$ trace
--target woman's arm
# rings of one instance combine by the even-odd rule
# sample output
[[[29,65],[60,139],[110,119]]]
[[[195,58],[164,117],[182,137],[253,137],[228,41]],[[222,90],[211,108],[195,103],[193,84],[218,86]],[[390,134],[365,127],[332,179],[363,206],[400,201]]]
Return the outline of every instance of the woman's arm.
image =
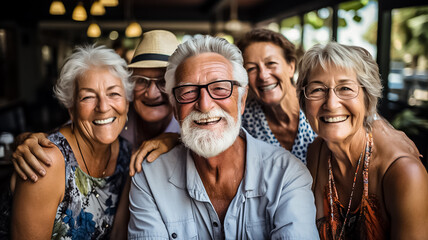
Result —
[[[18,178],[15,189],[13,199],[11,226],[11,233],[12,239],[49,239],[51,238],[57,207],[62,200],[65,189],[65,165],[63,157],[59,149],[57,147],[45,149],[47,154],[53,161],[50,168],[47,168],[47,174],[36,183],[29,182]]]
[[[117,209],[114,220],[113,227],[110,237],[110,239],[114,240],[117,239],[127,239],[128,225],[130,215],[129,210],[129,193],[130,189],[131,179],[130,177],[127,177],[126,183],[125,183]]]
[[[391,231],[390,235],[392,239],[425,239],[428,235],[427,221],[428,217],[428,174],[421,162],[417,159],[408,157],[403,157],[394,161],[386,172],[383,178],[383,184],[384,200],[391,224]]]
[[[141,165],[145,157],[148,162],[152,162],[157,159],[160,155],[169,151],[176,146],[179,142],[179,133],[163,133],[157,137],[147,141],[144,141],[136,152],[132,156],[130,162],[129,172],[130,176],[134,176],[135,173],[141,171]]]

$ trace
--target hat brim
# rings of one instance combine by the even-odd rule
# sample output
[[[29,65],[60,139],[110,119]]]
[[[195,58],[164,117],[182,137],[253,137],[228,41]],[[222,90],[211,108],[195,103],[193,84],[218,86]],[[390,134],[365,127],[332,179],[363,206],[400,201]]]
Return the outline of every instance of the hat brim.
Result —
[[[164,61],[152,60],[148,60],[144,61],[139,61],[128,65],[128,68],[160,68],[167,67],[168,63],[169,62]]]

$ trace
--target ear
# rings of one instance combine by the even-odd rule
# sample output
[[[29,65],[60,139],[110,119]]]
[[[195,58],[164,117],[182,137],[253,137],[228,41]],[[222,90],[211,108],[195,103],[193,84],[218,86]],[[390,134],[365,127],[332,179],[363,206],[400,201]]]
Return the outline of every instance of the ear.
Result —
[[[172,105],[171,103],[174,117],[177,121],[179,124],[181,129],[181,120],[177,117],[179,116],[178,113],[178,103],[173,103]]]
[[[288,63],[289,67],[289,75],[292,76],[294,75],[295,71],[295,65],[296,65],[295,61],[291,61],[293,62]]]
[[[70,107],[69,109],[68,107],[68,112],[71,120],[73,121],[74,117],[74,112],[73,108],[75,107]]]
[[[246,101],[248,94],[248,84],[245,88],[245,91],[242,96],[241,101],[241,116],[244,113],[245,109]]]
[[[126,100],[126,114],[128,114],[129,110],[129,108],[130,102]]]

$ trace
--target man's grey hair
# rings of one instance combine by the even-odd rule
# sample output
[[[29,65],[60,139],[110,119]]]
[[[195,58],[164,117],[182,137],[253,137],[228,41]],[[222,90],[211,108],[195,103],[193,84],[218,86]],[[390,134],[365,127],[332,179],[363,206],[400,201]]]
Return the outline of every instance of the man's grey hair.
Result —
[[[238,89],[239,93],[239,99],[241,99],[246,90],[246,87],[248,83],[248,78],[247,73],[243,65],[243,60],[241,52],[236,46],[228,42],[224,39],[207,35],[203,36],[196,36],[179,45],[176,50],[169,59],[169,63],[165,74],[166,86],[166,91],[169,96],[171,104],[175,106],[176,102],[172,93],[172,88],[176,86],[176,79],[175,79],[177,67],[188,58],[194,56],[204,53],[216,53],[221,55],[227,59],[232,64],[234,80],[238,81],[240,85]]]
[[[76,47],[72,55],[68,57],[61,71],[60,76],[54,87],[54,93],[58,101],[68,109],[72,107],[75,103],[76,85],[77,80],[93,67],[108,68],[112,74],[120,78],[125,90],[127,100],[132,102],[133,96],[134,83],[129,81],[130,73],[127,68],[127,62],[112,50],[104,46],[87,45],[85,46],[80,46]]]
[[[314,46],[305,53],[299,64],[299,74],[297,82],[297,92],[301,109],[306,113],[305,98],[303,88],[307,85],[310,74],[318,67],[320,67],[325,70],[331,66],[346,70],[351,70],[355,72],[357,77],[357,80],[362,87],[362,92],[364,95],[366,114],[364,118],[364,127],[370,131],[372,123],[376,119],[378,101],[382,95],[382,86],[378,66],[377,64],[369,52],[362,47],[345,45],[334,42],[331,42],[325,45],[318,44]]]

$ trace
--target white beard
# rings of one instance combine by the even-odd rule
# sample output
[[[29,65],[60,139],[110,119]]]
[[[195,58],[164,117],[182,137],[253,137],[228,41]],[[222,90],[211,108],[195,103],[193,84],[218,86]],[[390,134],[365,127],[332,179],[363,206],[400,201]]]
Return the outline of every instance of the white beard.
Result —
[[[232,116],[231,116],[223,110],[219,108],[206,113],[202,113],[195,111],[193,111],[183,120],[181,128],[181,139],[185,146],[201,157],[208,158],[213,157],[218,155],[230,147],[235,141],[239,134],[241,125],[241,118],[240,111],[238,111],[238,118],[235,123],[234,120]],[[212,118],[221,117],[226,121],[227,125],[221,128],[213,130],[203,129],[200,128],[193,122],[202,119]]]

